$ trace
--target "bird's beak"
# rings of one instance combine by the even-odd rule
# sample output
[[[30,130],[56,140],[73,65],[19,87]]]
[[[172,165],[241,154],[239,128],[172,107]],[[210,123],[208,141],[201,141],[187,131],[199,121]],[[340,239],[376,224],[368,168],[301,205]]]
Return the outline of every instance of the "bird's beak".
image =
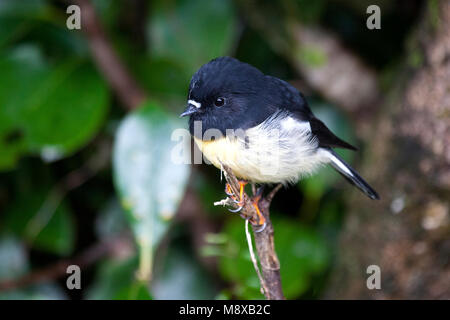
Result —
[[[190,103],[188,103],[187,107],[183,113],[179,115],[181,116],[179,117],[184,117],[192,114],[198,112],[199,109],[194,105]]]

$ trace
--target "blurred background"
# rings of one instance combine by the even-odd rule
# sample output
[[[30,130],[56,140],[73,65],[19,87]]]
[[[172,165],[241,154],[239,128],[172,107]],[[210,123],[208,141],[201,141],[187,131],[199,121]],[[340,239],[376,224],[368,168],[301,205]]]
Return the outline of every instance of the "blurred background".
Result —
[[[229,55],[260,68],[263,72],[287,80],[305,94],[314,113],[340,137],[359,147],[359,152],[340,152],[381,194],[381,201],[370,201],[329,168],[278,193],[271,208],[284,293],[287,299],[450,299],[449,199],[450,191],[450,2],[443,0],[293,0],[273,1],[251,0],[166,0],[92,1],[0,0],[0,299],[262,299],[259,284],[248,254],[243,219],[212,203],[224,198],[224,184],[217,169],[207,165],[176,165],[170,160],[176,143],[170,136],[175,128],[187,128],[187,120],[177,118],[185,106],[189,79],[201,65],[218,56]],[[381,270],[381,290],[369,290],[366,285],[368,265],[378,265]],[[74,264],[81,268],[81,289],[68,290],[66,266]],[[381,9],[381,29],[367,29],[367,6],[375,4]],[[66,21],[75,11],[65,12],[71,3],[81,7],[81,30],[67,28],[77,20]]]

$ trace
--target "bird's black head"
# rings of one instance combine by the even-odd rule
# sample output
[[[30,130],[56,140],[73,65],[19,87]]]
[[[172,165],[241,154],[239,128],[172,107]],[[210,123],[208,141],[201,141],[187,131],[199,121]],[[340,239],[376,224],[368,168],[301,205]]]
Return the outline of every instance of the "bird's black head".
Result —
[[[188,96],[188,104],[186,109],[180,116],[190,116],[189,123],[190,132],[198,138],[202,139],[206,130],[211,129],[218,129],[224,136],[227,129],[245,129],[253,126],[263,121],[268,116],[263,111],[264,99],[264,92],[266,85],[266,78],[264,74],[254,67],[230,57],[222,57],[213,60],[202,66],[191,79]],[[194,130],[194,122],[201,123],[201,130]]]

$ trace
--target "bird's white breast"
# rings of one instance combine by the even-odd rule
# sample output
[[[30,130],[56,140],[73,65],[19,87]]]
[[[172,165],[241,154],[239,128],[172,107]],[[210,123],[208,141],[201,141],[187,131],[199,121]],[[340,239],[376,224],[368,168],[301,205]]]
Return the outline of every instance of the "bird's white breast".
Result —
[[[309,122],[301,122],[282,112],[279,112],[257,126],[246,130],[242,133],[230,134],[212,141],[204,141],[198,138],[194,138],[197,145],[207,159],[218,168],[223,164],[229,166],[237,177],[258,183],[289,183],[297,181],[300,176],[310,174],[323,164],[329,162],[329,157],[318,146],[317,140],[312,136]]]

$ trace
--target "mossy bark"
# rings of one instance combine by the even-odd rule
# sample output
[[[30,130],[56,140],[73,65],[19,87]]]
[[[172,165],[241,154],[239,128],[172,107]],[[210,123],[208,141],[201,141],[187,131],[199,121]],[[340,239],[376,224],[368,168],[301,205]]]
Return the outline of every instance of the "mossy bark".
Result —
[[[379,192],[381,196],[380,202],[371,202],[355,193],[348,204],[349,210],[340,240],[337,265],[332,274],[331,283],[325,297],[343,299],[450,299],[450,127],[450,1],[430,1],[424,18],[414,33],[416,46],[410,46],[410,62],[399,77],[399,83],[373,118],[373,129],[368,131],[370,148],[365,155],[361,171]],[[369,265],[378,265],[381,270],[381,289],[369,290],[365,284],[369,275],[365,272]]]

